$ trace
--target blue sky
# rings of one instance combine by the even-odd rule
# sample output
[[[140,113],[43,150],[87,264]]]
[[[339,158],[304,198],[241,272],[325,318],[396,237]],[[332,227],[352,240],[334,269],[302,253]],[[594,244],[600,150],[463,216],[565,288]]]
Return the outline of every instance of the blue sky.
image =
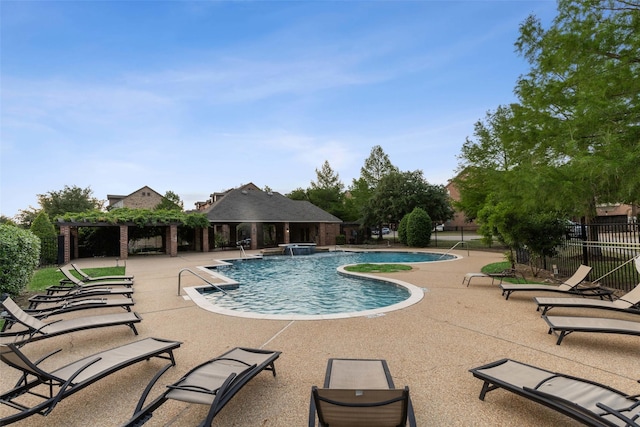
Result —
[[[252,182],[285,194],[297,188],[308,188],[326,159],[347,187],[358,175],[373,146],[380,145],[401,171],[422,170],[430,184],[444,184],[455,175],[458,155],[466,137],[473,137],[473,125],[492,109],[515,100],[513,91],[518,76],[527,72],[529,64],[514,51],[519,25],[532,13],[548,24],[555,15],[555,1],[8,1],[0,1],[1,52],[0,127],[1,134],[0,213],[10,217],[31,206],[38,208],[37,195],[64,189],[65,185],[92,189],[94,197],[105,201],[108,194],[126,195],[146,185],[163,194],[169,190],[179,194],[187,210],[214,193]]]

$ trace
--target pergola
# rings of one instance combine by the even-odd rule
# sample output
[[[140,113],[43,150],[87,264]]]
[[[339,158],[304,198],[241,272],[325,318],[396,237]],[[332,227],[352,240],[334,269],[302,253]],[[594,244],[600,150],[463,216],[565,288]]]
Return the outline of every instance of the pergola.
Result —
[[[83,227],[119,227],[119,259],[128,259],[129,227],[139,227],[139,224],[133,223],[122,223],[116,224],[104,222],[76,221],[70,222],[59,220],[58,223],[60,234],[64,240],[64,263],[68,263],[73,259],[78,258],[78,228]],[[182,224],[177,223],[160,223],[148,224],[149,227],[164,227],[167,246],[166,251],[172,258],[178,255],[178,226]],[[195,245],[197,251],[208,252],[209,248],[208,228],[197,228],[195,235]]]

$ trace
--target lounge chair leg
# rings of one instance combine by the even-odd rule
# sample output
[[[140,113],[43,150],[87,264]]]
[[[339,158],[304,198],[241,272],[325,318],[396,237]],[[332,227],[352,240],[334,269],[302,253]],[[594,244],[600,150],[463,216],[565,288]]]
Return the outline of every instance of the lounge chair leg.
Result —
[[[558,340],[557,339],[556,345],[560,345],[564,337],[571,332],[563,331],[559,333]]]
[[[484,401],[487,392],[494,390],[500,387],[493,385],[487,381],[485,381],[482,387],[479,397],[480,400]]]

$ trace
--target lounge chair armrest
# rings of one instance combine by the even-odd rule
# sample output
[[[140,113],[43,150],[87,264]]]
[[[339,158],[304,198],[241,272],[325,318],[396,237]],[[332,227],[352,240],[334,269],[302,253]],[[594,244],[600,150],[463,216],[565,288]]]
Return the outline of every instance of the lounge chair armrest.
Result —
[[[43,413],[44,416],[50,413],[63,398],[65,394],[68,387],[72,384],[74,379],[81,373],[90,366],[98,362],[102,357],[97,357],[90,360],[78,370],[62,384],[55,398],[53,398],[47,408]]]
[[[37,360],[34,362],[33,362],[36,366],[43,361],[48,358],[55,354],[56,354],[63,350],[62,349],[58,349],[58,350],[53,351],[41,357]]]
[[[153,387],[164,373],[171,367],[174,365],[170,363],[156,373],[144,390],[134,410],[134,414],[138,413],[142,408],[147,397]]]
[[[218,411],[221,409],[220,402],[223,398],[227,392],[227,391],[232,385],[238,374],[232,373],[227,378],[219,388],[216,393],[213,403],[212,403],[206,418],[200,423],[198,427],[208,427],[212,425],[213,419]],[[255,364],[252,366],[256,366]]]

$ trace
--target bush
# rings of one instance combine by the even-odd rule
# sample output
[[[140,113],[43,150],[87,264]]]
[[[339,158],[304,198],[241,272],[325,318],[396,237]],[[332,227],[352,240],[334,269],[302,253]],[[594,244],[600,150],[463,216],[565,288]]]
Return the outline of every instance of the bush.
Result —
[[[336,236],[336,245],[345,245],[346,243],[346,237],[344,234],[340,234]]]
[[[407,222],[407,242],[408,246],[417,247],[426,247],[430,244],[430,240],[432,227],[432,221],[430,217],[424,209],[417,207],[409,214]]]
[[[0,293],[8,293],[13,296],[20,294],[27,286],[39,262],[40,252],[40,239],[30,231],[7,225],[0,225]]]
[[[403,244],[407,245],[407,223],[409,215],[410,214],[408,214],[403,216],[403,217],[399,223],[398,228],[398,235],[399,241]]]
[[[42,265],[54,264],[57,260],[57,241],[55,240],[57,235],[55,228],[45,211],[41,211],[36,217],[32,223],[30,229],[41,241],[41,247],[40,251],[41,261]]]

